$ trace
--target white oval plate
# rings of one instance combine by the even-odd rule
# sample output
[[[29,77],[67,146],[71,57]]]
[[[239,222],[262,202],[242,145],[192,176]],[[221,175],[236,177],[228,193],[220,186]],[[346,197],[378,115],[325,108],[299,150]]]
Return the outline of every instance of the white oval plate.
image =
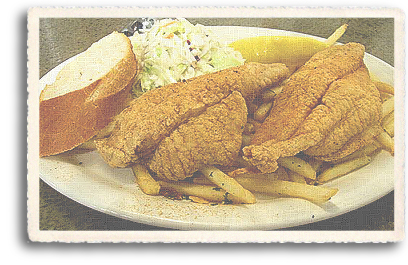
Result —
[[[319,221],[340,215],[364,206],[384,196],[394,189],[394,158],[384,151],[376,156],[370,165],[324,185],[338,188],[339,192],[328,202],[322,205],[317,205],[301,199],[289,198],[275,198],[257,194],[258,203],[251,205],[218,205],[214,206],[198,204],[187,201],[175,201],[159,196],[148,196],[142,193],[135,183],[131,169],[115,169],[108,166],[96,151],[90,153],[69,155],[65,154],[40,159],[40,176],[45,182],[64,195],[86,206],[105,213],[125,219],[156,226],[186,230],[257,230],[276,229],[290,227]],[[242,38],[261,35],[311,36],[292,32],[258,28],[232,27],[212,27],[213,32],[229,42]],[[366,54],[365,61],[371,72],[381,80],[393,85],[394,68],[372,55]],[[40,81],[41,89],[48,83],[52,83],[60,70],[71,58],[47,73]]]

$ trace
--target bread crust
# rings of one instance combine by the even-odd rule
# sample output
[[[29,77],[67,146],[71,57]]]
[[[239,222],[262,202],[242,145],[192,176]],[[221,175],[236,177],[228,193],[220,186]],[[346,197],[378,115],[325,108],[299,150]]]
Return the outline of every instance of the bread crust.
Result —
[[[40,133],[40,157],[58,154],[72,149],[89,140],[112,121],[113,117],[119,113],[127,104],[131,96],[130,90],[131,90],[137,70],[137,62],[129,41],[130,52],[113,68],[102,77],[84,88],[67,93],[63,95],[45,100],[40,100],[40,119],[39,123]]]

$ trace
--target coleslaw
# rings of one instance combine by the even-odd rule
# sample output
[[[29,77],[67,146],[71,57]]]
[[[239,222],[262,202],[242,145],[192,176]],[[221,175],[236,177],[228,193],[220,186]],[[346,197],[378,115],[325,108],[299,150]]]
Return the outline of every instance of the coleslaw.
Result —
[[[135,34],[130,37],[134,52],[139,61],[141,70],[133,87],[133,94],[137,96],[152,89],[201,75],[214,72],[231,67],[241,65],[245,62],[240,53],[219,40],[218,36],[212,33],[211,30],[200,24],[194,25],[182,17],[177,19],[164,19],[156,21],[151,28]]]

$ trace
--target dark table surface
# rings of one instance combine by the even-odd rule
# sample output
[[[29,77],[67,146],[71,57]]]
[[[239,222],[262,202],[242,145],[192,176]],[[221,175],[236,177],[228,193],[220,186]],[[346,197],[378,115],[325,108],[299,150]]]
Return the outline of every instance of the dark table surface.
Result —
[[[211,26],[230,25],[269,28],[287,30],[309,34],[326,38],[336,29],[346,22],[349,26],[346,32],[339,41],[344,42],[358,42],[364,44],[367,52],[394,66],[394,20],[390,18],[227,18],[188,18],[190,22]],[[40,22],[40,78],[60,63],[86,49],[93,43],[113,31],[119,31],[135,18],[42,18]],[[172,230],[165,228],[157,227],[125,220],[96,211],[80,204],[59,193],[45,183],[40,179],[40,230]],[[394,230],[394,191],[382,198],[364,207],[337,217],[315,223],[284,229],[285,230]]]

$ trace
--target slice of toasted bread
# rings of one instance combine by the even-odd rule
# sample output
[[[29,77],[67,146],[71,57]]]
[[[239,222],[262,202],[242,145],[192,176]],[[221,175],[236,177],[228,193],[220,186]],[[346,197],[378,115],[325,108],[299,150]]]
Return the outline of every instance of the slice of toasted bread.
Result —
[[[108,124],[125,106],[131,96],[130,92],[137,70],[137,62],[129,39],[122,33],[114,32],[95,43],[69,63],[59,72],[54,83],[46,86],[40,95],[40,157],[61,153],[72,149],[90,139]]]

